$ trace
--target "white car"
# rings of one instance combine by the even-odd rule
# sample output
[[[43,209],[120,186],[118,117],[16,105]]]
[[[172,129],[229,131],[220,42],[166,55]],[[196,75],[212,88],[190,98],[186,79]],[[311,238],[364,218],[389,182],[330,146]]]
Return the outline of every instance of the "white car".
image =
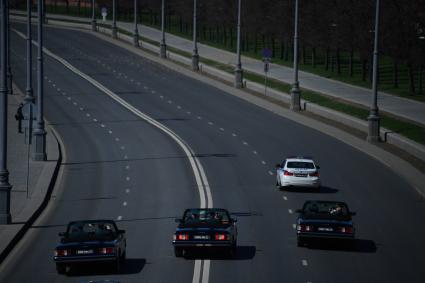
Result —
[[[292,186],[297,187],[305,187],[320,188],[321,183],[318,170],[320,167],[314,163],[314,162],[311,158],[301,157],[290,157],[292,158],[287,158],[280,164],[275,165],[277,169],[276,176],[276,184],[279,189]]]

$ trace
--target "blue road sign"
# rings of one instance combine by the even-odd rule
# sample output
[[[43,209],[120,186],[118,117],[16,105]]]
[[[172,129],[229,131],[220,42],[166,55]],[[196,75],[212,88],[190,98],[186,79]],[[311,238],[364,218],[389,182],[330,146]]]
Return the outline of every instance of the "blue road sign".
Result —
[[[263,47],[262,52],[263,57],[268,58],[270,58],[272,55],[272,51],[268,48],[264,48]]]

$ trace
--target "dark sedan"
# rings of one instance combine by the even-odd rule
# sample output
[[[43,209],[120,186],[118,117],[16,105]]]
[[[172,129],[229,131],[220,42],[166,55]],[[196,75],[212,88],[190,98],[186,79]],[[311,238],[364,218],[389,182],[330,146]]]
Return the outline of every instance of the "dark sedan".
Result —
[[[64,274],[74,265],[81,263],[94,262],[109,262],[113,264],[116,271],[118,272],[121,264],[125,261],[126,253],[126,239],[124,230],[119,230],[114,221],[110,220],[87,220],[85,221],[75,221],[68,224],[66,232],[59,233],[61,239],[54,252],[54,260],[56,264],[56,269],[59,274]]]
[[[232,256],[236,250],[237,240],[237,234],[236,219],[231,218],[229,213],[226,209],[210,208],[197,208],[195,209],[186,209],[182,219],[176,219],[176,222],[179,223],[173,238],[172,244],[173,244],[176,257],[180,257],[186,254],[190,248],[203,247],[217,247],[227,249]]]
[[[355,235],[355,229],[353,225],[352,216],[356,214],[350,211],[346,203],[333,201],[306,201],[302,209],[298,209],[299,216],[297,222],[297,240],[298,246],[302,246],[306,245],[308,240],[315,238],[346,239],[353,239]]]

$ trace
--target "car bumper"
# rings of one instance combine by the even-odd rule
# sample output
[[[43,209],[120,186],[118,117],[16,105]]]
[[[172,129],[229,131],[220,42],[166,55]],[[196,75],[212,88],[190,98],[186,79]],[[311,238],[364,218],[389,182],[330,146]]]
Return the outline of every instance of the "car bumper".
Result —
[[[297,238],[302,239],[312,239],[316,238],[331,239],[352,239],[354,238],[354,234],[350,234],[334,233],[297,233]]]
[[[74,256],[58,257],[56,256],[53,258],[56,263],[69,263],[88,262],[98,262],[109,261],[113,261],[117,259],[117,255],[97,255],[95,256],[91,255],[89,256]]]
[[[307,179],[282,179],[281,182],[281,186],[284,187],[304,187],[319,188],[321,185],[320,179],[313,180]]]
[[[232,245],[232,241],[222,241],[218,242],[206,241],[173,241],[172,244],[176,247],[231,247]]]

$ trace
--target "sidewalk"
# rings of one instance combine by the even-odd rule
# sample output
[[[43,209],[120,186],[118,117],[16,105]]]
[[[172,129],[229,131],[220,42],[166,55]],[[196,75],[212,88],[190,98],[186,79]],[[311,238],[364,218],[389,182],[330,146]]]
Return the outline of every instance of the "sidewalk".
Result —
[[[300,87],[307,89],[361,105],[369,108],[372,100],[372,90],[321,77],[313,74],[300,71],[299,74]],[[378,106],[380,110],[415,122],[418,124],[425,125],[425,103],[420,102],[380,92],[378,98]],[[223,64],[234,65],[236,60],[236,55],[233,53],[198,43],[198,51],[200,56]],[[293,72],[291,68],[280,65],[270,64],[269,77],[285,83],[293,83]],[[187,52],[192,53],[193,47],[192,41],[166,33],[166,44],[171,47]],[[242,56],[242,65],[243,69],[259,75],[263,75],[263,63],[258,60]],[[139,25],[139,35],[159,43],[161,38],[161,31],[147,26]],[[48,18],[75,20],[88,22],[91,19],[80,17],[76,17],[63,15],[47,14]],[[132,33],[134,29],[133,23],[123,22],[117,22],[117,26],[122,29]],[[105,22],[98,19],[98,23],[111,24],[110,20]],[[23,12],[13,11],[15,13],[25,14]]]
[[[60,164],[60,153],[58,143],[49,127],[46,127],[47,134],[46,139],[47,161],[41,162],[29,160],[28,199],[27,196],[27,164],[28,145],[25,145],[24,134],[18,134],[18,124],[14,117],[17,108],[23,97],[15,87],[14,91],[15,95],[8,95],[8,160],[9,182],[12,186],[10,207],[12,218],[12,224],[8,225],[0,225],[0,264],[13,247],[19,240],[31,225],[47,203],[48,198],[54,184]]]

